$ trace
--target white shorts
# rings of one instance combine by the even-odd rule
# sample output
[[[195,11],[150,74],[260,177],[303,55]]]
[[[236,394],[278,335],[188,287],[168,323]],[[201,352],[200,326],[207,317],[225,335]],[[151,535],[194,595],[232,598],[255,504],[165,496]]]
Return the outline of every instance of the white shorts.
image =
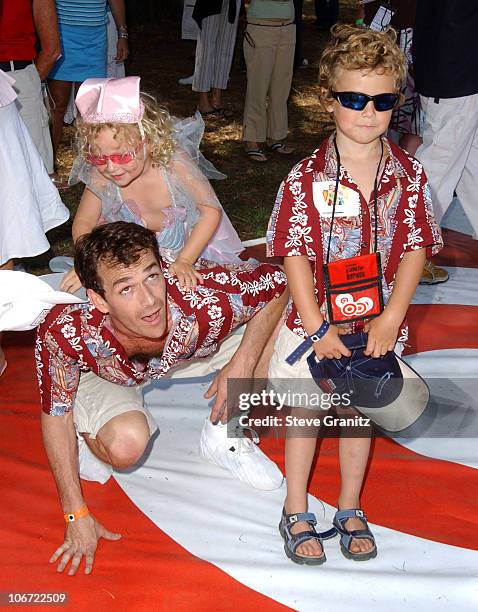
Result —
[[[142,386],[127,387],[107,381],[90,372],[80,374],[80,380],[73,410],[73,418],[76,429],[80,433],[88,433],[91,438],[95,439],[99,429],[114,417],[132,411],[138,411],[143,413],[148,423],[151,435],[157,428],[157,423],[144,405]]]
[[[18,99],[0,108],[0,266],[12,258],[33,257],[48,250],[50,245],[45,233],[65,222],[69,219],[69,212],[62,202],[58,192],[48,175],[43,162],[28,129],[15,106]],[[17,78],[19,71],[10,73]]]
[[[312,377],[307,362],[307,358],[312,349],[308,350],[293,366],[289,365],[285,360],[301,343],[302,339],[291,331],[284,322],[278,335],[270,363],[268,389],[275,393],[288,394],[286,405],[290,407],[316,409],[320,401],[320,396],[323,396],[322,406],[327,406],[326,395],[315,382]],[[402,353],[404,346],[400,341],[396,343],[395,352],[399,357]]]
[[[285,360],[299,345],[303,341],[300,337],[291,331],[284,322],[278,335],[269,367],[269,378],[268,389],[276,393],[287,394],[286,405],[290,407],[317,409],[316,401],[323,393],[311,376],[307,362],[307,357],[311,349],[306,352],[294,365],[289,365]]]

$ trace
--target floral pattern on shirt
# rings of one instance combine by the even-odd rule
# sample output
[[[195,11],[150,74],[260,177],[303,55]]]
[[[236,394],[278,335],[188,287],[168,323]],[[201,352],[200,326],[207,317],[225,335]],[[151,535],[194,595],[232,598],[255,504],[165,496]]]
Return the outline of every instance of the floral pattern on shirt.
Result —
[[[248,321],[272,300],[282,294],[286,286],[286,275],[275,265],[247,263],[233,266],[229,269],[219,266],[203,271],[204,284],[197,287],[196,292],[180,290],[177,278],[164,269],[164,274],[167,284],[167,298],[172,320],[172,325],[161,357],[152,358],[146,363],[132,362],[110,328],[109,318],[89,303],[80,304],[58,305],[53,308],[38,329],[35,349],[37,375],[40,389],[42,408],[47,414],[62,415],[73,408],[81,372],[91,371],[108,381],[127,386],[138,385],[149,379],[164,377],[174,366],[191,357],[207,357],[217,349],[220,342],[238,326]]]
[[[377,249],[380,254],[383,274],[382,282],[385,304],[389,298],[398,266],[404,254],[408,251],[426,247],[428,257],[437,253],[443,245],[440,229],[434,217],[428,183],[420,162],[384,138],[385,163],[377,188]],[[294,166],[280,187],[269,223],[267,234],[267,256],[308,256],[313,271],[316,296],[323,316],[327,318],[324,278],[322,266],[326,260],[331,218],[320,215],[313,201],[313,181],[336,181],[337,164],[332,135],[309,157]],[[332,230],[330,249],[330,262],[372,252],[374,241],[374,201],[366,202],[353,179],[344,167],[340,165],[339,174],[340,185],[352,189],[360,195],[360,210],[358,216],[335,218]],[[299,336],[307,337],[295,305],[291,302],[288,307],[287,326]],[[406,341],[408,328],[404,320],[399,333],[399,341]],[[362,328],[360,323],[347,323],[342,325],[348,332]]]

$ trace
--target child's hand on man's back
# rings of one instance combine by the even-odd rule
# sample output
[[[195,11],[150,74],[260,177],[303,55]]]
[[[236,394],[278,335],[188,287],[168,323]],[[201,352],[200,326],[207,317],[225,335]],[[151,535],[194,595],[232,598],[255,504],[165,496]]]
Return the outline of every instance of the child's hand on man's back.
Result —
[[[343,356],[350,356],[351,354],[350,350],[344,345],[340,338],[341,332],[337,326],[330,325],[329,329],[321,339],[314,343],[314,349],[317,359],[321,360],[326,358],[330,359],[335,358],[339,359]]]
[[[182,260],[178,257],[174,263],[169,266],[169,272],[177,276],[179,282],[180,288],[189,291],[194,289],[198,283],[203,284],[203,279],[201,274],[195,270],[194,266],[189,262]]]

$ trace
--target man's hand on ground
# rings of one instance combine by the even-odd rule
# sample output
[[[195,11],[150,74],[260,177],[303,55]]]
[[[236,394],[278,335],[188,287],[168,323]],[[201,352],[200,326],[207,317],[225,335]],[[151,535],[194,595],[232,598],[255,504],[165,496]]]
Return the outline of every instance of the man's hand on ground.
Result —
[[[74,522],[68,524],[66,529],[64,542],[53,554],[49,561],[51,563],[55,563],[59,558],[60,561],[57,567],[57,572],[62,572],[71,560],[71,564],[67,575],[71,576],[76,574],[82,558],[85,557],[85,574],[90,574],[93,567],[94,558],[99,539],[102,538],[113,541],[121,538],[121,534],[110,532],[99,523],[92,514],[88,515]]]
[[[211,411],[210,420],[216,424],[219,420],[223,423],[226,423],[231,414],[228,414],[228,399],[227,395],[228,387],[228,379],[252,379],[253,375],[253,367],[240,362],[231,361],[218,372],[204,396],[205,399],[212,399],[215,395],[215,401]],[[234,398],[229,397],[229,409],[234,408]]]

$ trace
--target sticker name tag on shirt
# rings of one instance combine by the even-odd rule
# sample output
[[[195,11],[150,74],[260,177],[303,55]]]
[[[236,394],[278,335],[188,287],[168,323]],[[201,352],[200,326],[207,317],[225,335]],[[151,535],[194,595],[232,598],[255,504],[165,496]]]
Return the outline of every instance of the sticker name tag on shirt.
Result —
[[[333,208],[335,187],[335,181],[315,181],[312,183],[313,191],[313,197],[314,205],[322,217],[331,217]],[[359,215],[360,211],[360,198],[358,193],[352,189],[343,185],[339,185],[339,189],[335,209],[335,217],[354,217]]]

